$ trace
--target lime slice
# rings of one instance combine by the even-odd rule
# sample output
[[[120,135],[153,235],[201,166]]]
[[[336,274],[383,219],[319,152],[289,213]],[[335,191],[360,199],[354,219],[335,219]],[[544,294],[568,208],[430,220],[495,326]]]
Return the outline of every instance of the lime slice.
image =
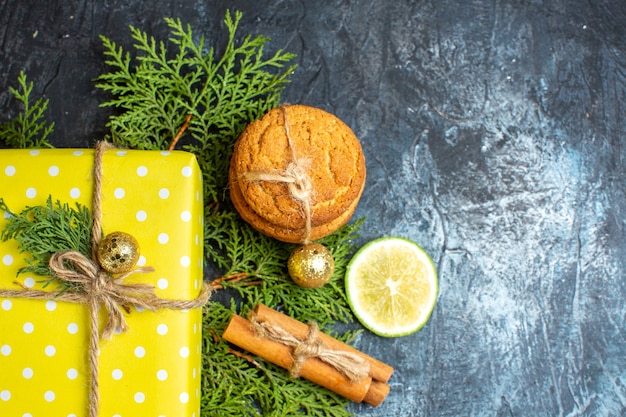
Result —
[[[415,243],[407,239],[399,237],[384,237],[372,241],[363,246],[353,257],[346,270],[345,282],[348,301],[355,315],[362,324],[375,334],[386,337],[404,336],[416,332],[428,321],[435,304],[438,291],[437,272],[431,259],[425,251]]]

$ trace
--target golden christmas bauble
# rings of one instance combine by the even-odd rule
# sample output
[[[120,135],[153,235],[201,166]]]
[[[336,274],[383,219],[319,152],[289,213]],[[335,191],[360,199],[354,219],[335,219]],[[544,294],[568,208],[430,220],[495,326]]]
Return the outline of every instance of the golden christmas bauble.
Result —
[[[122,232],[114,232],[105,236],[100,242],[98,246],[97,257],[102,268],[108,272],[114,274],[129,272],[135,265],[139,258],[139,245],[136,239],[129,234]]]
[[[334,260],[329,250],[321,244],[314,243],[300,246],[295,249],[291,254],[288,260],[288,268],[289,274],[295,283],[303,287],[310,288],[319,288],[328,282],[332,277],[334,270]]]

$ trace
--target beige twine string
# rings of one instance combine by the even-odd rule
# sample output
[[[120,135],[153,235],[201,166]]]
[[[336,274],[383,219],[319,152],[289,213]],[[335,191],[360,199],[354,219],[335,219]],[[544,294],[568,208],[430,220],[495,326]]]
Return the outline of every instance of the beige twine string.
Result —
[[[92,260],[80,253],[73,251],[60,252],[52,255],[49,264],[55,278],[79,285],[83,290],[79,292],[63,291],[49,292],[25,288],[21,290],[0,290],[0,297],[36,299],[50,299],[88,305],[90,314],[89,360],[90,372],[89,417],[97,417],[99,406],[99,366],[98,359],[100,338],[107,340],[116,332],[125,332],[128,328],[122,309],[132,305],[153,311],[163,308],[177,310],[183,310],[201,307],[208,301],[211,293],[210,286],[205,283],[197,298],[190,300],[169,300],[156,297],[153,286],[146,284],[123,284],[124,279],[135,273],[144,273],[154,271],[151,267],[137,268],[112,279],[108,273],[100,268],[96,255],[98,244],[102,236],[101,219],[102,158],[105,151],[113,146],[105,142],[99,142],[96,147],[94,169],[93,220],[92,237]],[[99,310],[102,305],[108,314],[102,335],[99,331]]]
[[[281,106],[284,122],[284,127],[287,138],[288,146],[291,153],[291,160],[282,172],[273,172],[254,171],[245,173],[244,178],[251,182],[261,182],[263,181],[285,183],[292,197],[301,204],[304,212],[305,222],[305,234],[302,243],[307,244],[311,243],[311,234],[312,230],[311,219],[311,198],[312,186],[311,181],[305,169],[305,164],[303,159],[298,159],[295,150],[289,127],[286,106]]]
[[[352,352],[342,350],[338,350],[327,347],[319,337],[319,330],[316,323],[310,323],[308,334],[304,340],[299,339],[275,323],[267,321],[258,322],[256,313],[251,312],[248,317],[252,325],[256,335],[270,340],[275,341],[292,348],[292,355],[293,363],[290,370],[290,375],[295,378],[300,377],[300,371],[305,362],[309,358],[317,358],[333,367],[347,378],[351,382],[356,382],[369,374],[369,363],[360,356]]]

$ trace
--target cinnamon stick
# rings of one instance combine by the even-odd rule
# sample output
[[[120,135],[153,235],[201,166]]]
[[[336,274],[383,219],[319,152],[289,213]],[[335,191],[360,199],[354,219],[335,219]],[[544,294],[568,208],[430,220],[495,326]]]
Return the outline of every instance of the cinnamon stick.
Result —
[[[390,386],[382,381],[373,380],[363,401],[364,402],[375,407],[381,404],[388,394],[390,390]]]
[[[292,357],[290,347],[274,341],[259,337],[255,334],[252,324],[247,320],[237,315],[233,315],[223,334],[224,339],[285,369],[290,369],[293,365],[294,361]],[[362,402],[365,398],[372,381],[371,377],[365,377],[353,384],[342,374],[333,367],[316,358],[308,358],[300,369],[300,375],[304,378],[355,402]]]
[[[369,366],[366,376],[355,382],[351,382],[346,376],[334,367],[315,357],[307,358],[299,371],[301,376],[355,402],[364,402],[373,406],[378,406],[388,395],[390,388],[386,383],[393,372],[392,367],[357,350],[321,332],[317,336],[321,342],[329,349],[336,351],[349,352],[365,361]],[[291,369],[295,365],[291,347],[277,341],[256,335],[254,323],[234,314],[223,334],[224,339],[285,369]],[[251,314],[255,322],[262,323],[266,322],[279,327],[299,340],[306,340],[310,330],[309,326],[259,303]]]
[[[319,337],[329,348],[351,352],[359,356],[369,363],[370,367],[369,374],[374,380],[387,383],[393,373],[394,368],[328,335],[320,333]],[[268,321],[277,323],[287,331],[296,337],[302,339],[308,334],[308,326],[301,322],[283,314],[262,304],[257,304],[254,309],[254,313],[257,321],[262,322]]]

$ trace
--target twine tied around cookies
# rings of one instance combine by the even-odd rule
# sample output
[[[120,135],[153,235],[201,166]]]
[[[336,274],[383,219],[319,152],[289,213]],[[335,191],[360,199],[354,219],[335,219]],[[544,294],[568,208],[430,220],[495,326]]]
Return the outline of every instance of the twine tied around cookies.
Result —
[[[295,378],[300,377],[300,370],[308,358],[316,358],[330,365],[342,374],[351,382],[356,382],[367,376],[370,368],[369,363],[360,356],[352,352],[330,348],[319,338],[319,329],[316,323],[312,322],[308,324],[308,333],[304,339],[299,339],[278,324],[270,321],[259,321],[255,312],[251,311],[248,318],[256,335],[286,345],[292,349],[293,364],[289,371],[291,376]]]
[[[102,236],[101,220],[102,216],[101,199],[103,172],[102,160],[105,151],[113,147],[109,143],[102,141],[96,145],[94,166],[93,223],[91,234],[91,259],[77,251],[65,251],[52,254],[49,265],[56,279],[76,284],[82,291],[44,291],[25,288],[21,290],[0,290],[0,297],[63,301],[87,305],[90,313],[90,330],[88,358],[90,370],[89,417],[97,417],[99,408],[99,346],[100,338],[107,340],[115,333],[128,331],[128,326],[122,311],[132,305],[152,311],[161,309],[185,310],[201,307],[207,302],[211,294],[210,286],[204,283],[201,292],[194,300],[171,300],[159,298],[156,294],[152,285],[144,284],[124,284],[124,280],[132,274],[153,272],[154,268],[150,267],[136,268],[114,278],[101,268],[97,260],[96,252]],[[107,314],[105,326],[101,334],[99,328],[99,311],[102,306]]]
[[[301,243],[306,244],[311,243],[312,223],[311,201],[312,193],[312,185],[311,180],[306,171],[306,167],[305,160],[297,157],[295,147],[290,133],[286,105],[281,106],[288,147],[291,153],[291,160],[287,165],[283,171],[276,172],[254,171],[246,172],[243,177],[250,182],[270,182],[285,183],[289,191],[291,197],[301,205],[304,213],[305,223],[305,233]]]

